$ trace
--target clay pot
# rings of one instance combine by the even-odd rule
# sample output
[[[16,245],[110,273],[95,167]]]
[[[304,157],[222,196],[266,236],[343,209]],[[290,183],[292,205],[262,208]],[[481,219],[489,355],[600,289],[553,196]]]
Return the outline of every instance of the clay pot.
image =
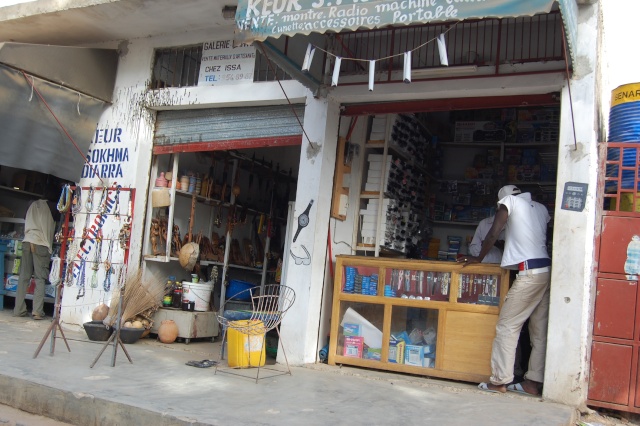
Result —
[[[173,343],[176,339],[178,335],[178,327],[173,320],[163,320],[158,330],[158,339],[163,343]]]
[[[108,314],[109,308],[106,304],[100,304],[93,310],[92,315],[92,320],[95,321],[102,321],[106,318]]]

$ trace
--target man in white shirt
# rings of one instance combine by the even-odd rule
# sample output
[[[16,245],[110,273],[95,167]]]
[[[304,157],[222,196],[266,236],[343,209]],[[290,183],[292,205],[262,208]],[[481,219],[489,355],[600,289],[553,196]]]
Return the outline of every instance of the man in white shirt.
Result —
[[[55,224],[46,200],[37,200],[31,204],[27,212],[25,220],[25,235],[22,245],[22,254],[17,292],[13,316],[27,316],[25,298],[32,275],[34,275],[36,284],[33,297],[32,319],[39,320],[44,318],[44,308],[45,280],[48,276],[49,267]]]
[[[472,240],[469,246],[469,254],[472,256],[478,256],[481,250],[482,244],[486,236],[493,224],[496,215],[481,220],[476,229]],[[493,263],[500,264],[502,259],[503,252],[500,248],[494,245],[483,259],[481,263]],[[504,242],[504,232],[503,230],[498,238],[498,242]]]
[[[544,378],[547,328],[549,309],[549,293],[551,260],[548,255],[546,247],[546,231],[550,217],[545,206],[532,200],[530,193],[521,193],[520,189],[513,185],[505,185],[499,192],[498,208],[493,225],[483,242],[481,251],[477,257],[464,258],[465,265],[481,262],[497,240],[501,230],[505,228],[505,246],[501,266],[508,269],[517,269],[519,272],[501,309],[496,329],[496,336],[493,343],[491,361],[492,373],[489,383],[480,383],[479,389],[487,391],[503,393],[509,391],[534,395],[540,395]],[[527,373],[523,382],[509,385],[514,379],[513,369],[518,339],[522,326],[529,318],[529,330],[532,346]]]

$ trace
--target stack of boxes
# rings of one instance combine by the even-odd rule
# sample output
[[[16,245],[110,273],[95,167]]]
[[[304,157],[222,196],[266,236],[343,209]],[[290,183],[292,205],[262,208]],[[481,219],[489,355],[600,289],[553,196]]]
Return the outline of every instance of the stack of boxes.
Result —
[[[356,268],[352,267],[345,267],[345,282],[343,292],[346,293],[368,295],[377,295],[378,278],[378,274],[365,275],[359,274]]]

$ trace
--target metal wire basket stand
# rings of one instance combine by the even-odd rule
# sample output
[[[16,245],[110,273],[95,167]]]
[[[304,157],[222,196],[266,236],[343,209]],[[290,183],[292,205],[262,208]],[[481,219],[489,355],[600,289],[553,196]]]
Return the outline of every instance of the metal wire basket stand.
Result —
[[[260,355],[257,364],[255,380],[257,384],[259,379],[288,374],[292,375],[279,329],[280,324],[286,313],[295,302],[295,291],[289,287],[277,284],[270,284],[262,286],[258,286],[241,291],[225,301],[218,311],[217,318],[223,330],[223,336],[220,353],[220,361],[224,360],[224,350],[227,337],[227,330],[232,329],[249,336],[249,340],[254,336],[260,336],[262,345],[260,354],[264,353],[266,345],[266,333],[275,328],[278,335],[278,339],[287,367],[287,372],[268,366],[260,366]],[[247,378],[254,378],[238,372],[240,369],[247,370],[243,367],[221,367],[221,362],[217,362],[215,373],[219,372],[233,374]],[[250,299],[251,305],[251,310],[226,310],[228,302],[245,301]],[[260,377],[260,369],[277,372],[266,377]],[[252,367],[251,353],[245,350],[247,358],[247,366]]]

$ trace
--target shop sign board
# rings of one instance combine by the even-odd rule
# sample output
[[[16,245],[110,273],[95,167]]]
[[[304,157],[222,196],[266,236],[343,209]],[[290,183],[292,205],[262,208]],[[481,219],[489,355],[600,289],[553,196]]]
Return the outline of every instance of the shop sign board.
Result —
[[[233,39],[227,40],[217,40],[204,42],[203,47],[199,77],[198,82],[198,86],[214,86],[235,84],[253,82],[255,61],[256,55],[255,49],[252,45],[244,44],[234,47]]]
[[[451,21],[473,18],[531,16],[538,13],[549,13],[555,0],[366,0],[239,0],[235,18],[239,31],[235,37],[236,42],[246,42],[284,35],[292,36],[298,34],[323,33],[328,31],[355,30],[362,28],[378,28],[391,25]]]

